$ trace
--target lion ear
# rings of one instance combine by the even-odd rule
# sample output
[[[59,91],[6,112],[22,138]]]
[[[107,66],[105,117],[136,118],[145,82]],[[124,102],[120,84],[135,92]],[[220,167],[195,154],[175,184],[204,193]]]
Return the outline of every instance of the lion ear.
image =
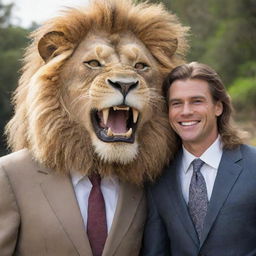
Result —
[[[71,44],[65,37],[64,33],[59,31],[52,31],[47,33],[39,40],[38,45],[38,50],[40,55],[45,62],[49,61],[49,60],[58,55],[69,46],[71,45]]]

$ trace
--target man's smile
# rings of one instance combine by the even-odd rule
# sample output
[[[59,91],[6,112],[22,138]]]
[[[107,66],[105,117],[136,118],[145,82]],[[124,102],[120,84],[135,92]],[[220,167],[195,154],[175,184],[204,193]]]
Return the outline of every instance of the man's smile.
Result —
[[[193,126],[201,122],[200,120],[195,120],[197,121],[185,121],[177,122],[182,126]]]

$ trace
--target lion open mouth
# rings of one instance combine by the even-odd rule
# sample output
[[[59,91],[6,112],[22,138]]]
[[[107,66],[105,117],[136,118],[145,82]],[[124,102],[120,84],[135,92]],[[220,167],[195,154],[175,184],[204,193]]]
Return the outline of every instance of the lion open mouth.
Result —
[[[99,111],[94,109],[91,114],[92,123],[96,134],[99,139],[105,142],[122,142],[133,143],[135,138],[135,133],[137,126],[139,115],[139,111],[135,109],[128,106],[120,106],[115,106],[108,108],[103,109]]]

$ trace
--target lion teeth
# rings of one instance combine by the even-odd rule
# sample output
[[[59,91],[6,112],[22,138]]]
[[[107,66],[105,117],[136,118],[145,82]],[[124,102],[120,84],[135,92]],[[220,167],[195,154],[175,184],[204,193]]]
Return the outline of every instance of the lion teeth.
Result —
[[[115,133],[111,130],[110,126],[107,131],[107,136],[112,137],[112,136],[127,137],[127,138],[131,137],[132,133],[132,128],[131,128],[125,133]]]
[[[129,138],[130,136],[131,138],[132,132],[132,128],[130,128],[126,133],[124,136]]]
[[[133,123],[136,123],[138,119],[139,113],[139,111],[135,110],[137,109],[132,108],[133,114]]]
[[[113,136],[114,135],[110,127],[109,127],[107,132],[107,136]]]
[[[104,125],[108,125],[107,124],[109,113],[109,108],[106,108],[102,110],[103,115],[103,119]]]
[[[114,106],[113,109],[114,111],[119,110],[124,110],[129,111],[129,107],[122,107]]]

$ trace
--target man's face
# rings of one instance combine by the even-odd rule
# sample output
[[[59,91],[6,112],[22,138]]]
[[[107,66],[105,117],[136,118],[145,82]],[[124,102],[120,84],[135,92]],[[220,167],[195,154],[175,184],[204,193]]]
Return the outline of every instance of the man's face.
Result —
[[[188,149],[198,147],[205,150],[211,145],[218,136],[217,121],[217,116],[221,115],[223,108],[222,103],[213,101],[207,82],[203,80],[195,79],[189,79],[185,80],[177,80],[173,82],[169,90],[169,121],[172,127],[180,137],[184,146]]]

